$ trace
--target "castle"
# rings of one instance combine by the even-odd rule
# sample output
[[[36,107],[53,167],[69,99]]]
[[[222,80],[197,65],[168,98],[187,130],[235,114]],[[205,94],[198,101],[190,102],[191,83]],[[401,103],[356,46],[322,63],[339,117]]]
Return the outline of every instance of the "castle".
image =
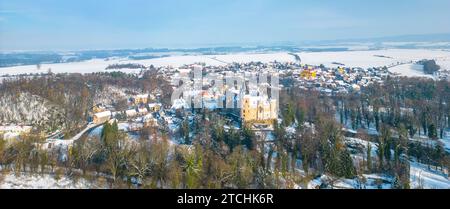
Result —
[[[277,100],[268,98],[263,96],[259,96],[245,95],[242,101],[241,116],[243,123],[257,123],[272,124],[272,122],[278,118]]]

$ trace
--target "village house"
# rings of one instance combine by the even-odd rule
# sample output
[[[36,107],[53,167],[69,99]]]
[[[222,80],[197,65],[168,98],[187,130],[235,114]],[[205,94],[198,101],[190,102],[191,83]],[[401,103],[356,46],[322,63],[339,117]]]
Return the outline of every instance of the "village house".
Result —
[[[144,127],[157,127],[158,125],[158,120],[154,118],[152,114],[148,114],[143,117]]]
[[[103,112],[107,110],[106,107],[101,104],[98,104],[96,105],[92,108],[94,113],[96,113]]]
[[[101,124],[106,122],[110,120],[111,119],[111,115],[112,115],[111,111],[103,111],[105,112],[101,112],[94,114],[93,121],[93,123],[97,124]]]
[[[145,106],[143,107],[138,108],[138,114],[142,116],[142,115],[146,115],[148,112],[147,108]]]
[[[156,112],[160,111],[160,110],[162,106],[162,104],[160,103],[150,103],[149,105],[148,103],[149,111],[152,112]]]
[[[148,102],[149,95],[147,94],[139,94],[141,95],[136,95],[134,98],[134,104],[136,105],[149,103]]]
[[[128,118],[132,118],[137,116],[138,114],[138,112],[134,109],[129,109],[131,110],[126,110],[125,113],[127,117]]]

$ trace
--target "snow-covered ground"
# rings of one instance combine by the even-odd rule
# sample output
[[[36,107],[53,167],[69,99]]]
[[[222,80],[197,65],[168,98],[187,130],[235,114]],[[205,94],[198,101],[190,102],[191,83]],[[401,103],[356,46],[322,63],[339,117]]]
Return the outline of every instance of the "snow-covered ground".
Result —
[[[445,60],[450,58],[450,51],[436,50],[414,49],[389,49],[387,50],[378,50],[356,51],[332,52],[316,52],[318,53],[310,52],[298,53],[301,58],[303,63],[317,65],[323,64],[329,67],[338,67],[337,63],[341,63],[348,67],[358,67],[365,68],[376,67],[391,66],[400,63],[405,63],[418,61],[424,59],[437,59],[439,64],[439,60]],[[448,64],[444,62],[443,65]],[[442,67],[448,67],[447,65]]]
[[[418,142],[425,146],[436,146],[439,144],[441,144],[444,148],[446,151],[450,153],[450,131],[445,131],[442,139],[437,140],[433,140],[431,139],[422,132],[420,136],[419,135],[415,135],[413,138],[409,138],[410,141]]]
[[[438,65],[442,68],[440,69],[446,70],[450,70],[450,57],[446,57],[448,58],[445,58],[437,60],[437,65]]]
[[[440,139],[440,140],[443,144],[444,147],[447,152],[450,152],[450,131],[446,131],[444,134],[444,135],[443,139]]]
[[[0,121],[2,124],[6,124],[10,123],[15,124],[17,123],[30,125],[35,126],[40,126],[46,128],[52,127],[53,124],[63,124],[62,110],[58,107],[53,104],[49,101],[38,96],[27,93],[22,93],[19,95],[6,94],[0,96],[0,105],[1,109],[0,114]]]
[[[410,162],[410,187],[413,188],[436,189],[450,189],[450,180],[445,172],[433,169],[429,169],[427,165],[422,164],[415,162]],[[345,137],[345,141],[347,145],[360,145],[364,147],[364,151],[366,151],[368,143],[370,143],[372,148],[371,154],[372,158],[377,156],[377,143],[369,142],[356,138]],[[356,188],[353,186],[358,185],[356,181],[352,179],[340,179],[335,184],[336,188]],[[370,178],[375,179],[377,178],[364,175],[367,179],[366,188],[373,188],[369,181]],[[387,184],[385,186],[383,183],[382,188],[389,188]],[[318,182],[318,179],[314,180]]]
[[[42,175],[35,175],[29,176],[31,175],[24,174],[17,176],[11,173],[7,174],[1,174],[3,179],[0,183],[0,188],[3,189],[85,189],[92,188],[92,185],[84,179],[80,179],[76,182],[73,180],[63,176],[58,181],[55,177],[51,175],[46,174]]]
[[[103,72],[108,65],[131,63],[142,64],[148,66],[153,65],[157,67],[166,66],[179,67],[186,64],[203,63],[208,65],[221,66],[234,62],[243,63],[257,61],[266,63],[275,61],[282,62],[295,62],[295,57],[287,53],[278,53],[241,53],[221,55],[190,55],[182,56],[178,55],[167,57],[143,60],[132,60],[125,58],[105,59],[95,59],[87,61],[67,63],[46,64],[42,64],[38,71],[37,65],[20,66],[0,68],[0,76],[8,74],[13,75],[31,73],[46,73],[50,68],[53,73],[80,73]],[[323,64],[329,67],[335,67],[340,66],[336,63],[341,63],[348,67],[360,67],[364,68],[390,66],[400,63],[404,63],[426,59],[437,59],[439,65],[445,69],[450,69],[450,52],[441,50],[409,49],[388,49],[384,50],[347,51],[337,52],[305,52],[297,53],[301,58],[304,64],[318,65]],[[139,72],[139,69],[121,69],[120,71],[131,73]]]
[[[236,54],[220,55],[216,55],[206,56],[209,58],[213,60],[220,60],[222,64],[222,65],[226,63],[241,63],[256,62],[260,62],[267,63],[276,61],[279,62],[295,62],[295,57],[287,53],[278,53],[256,54],[247,54],[243,53],[241,54]],[[213,65],[212,62],[211,65]]]
[[[433,75],[428,75],[424,73],[423,69],[423,65],[415,64],[402,64],[404,65],[400,65],[390,68],[389,71],[393,73],[396,73],[402,76],[413,77],[421,77],[434,78]]]
[[[364,154],[367,155],[366,151],[367,151],[368,146],[370,143],[371,149],[371,155],[372,157],[376,157],[377,155],[378,145],[377,143],[365,141],[361,139],[357,138],[345,137],[344,142],[345,142],[347,146],[356,147],[359,145],[360,146],[363,148],[364,148]]]
[[[314,179],[308,183],[307,188],[310,189],[315,189],[320,187],[320,185],[325,184],[327,185],[326,188],[331,189],[392,189],[392,178],[383,175],[375,174],[363,174],[364,180],[360,179],[361,180],[355,179],[334,179],[326,175],[322,175],[321,177]]]
[[[436,170],[428,169],[428,166],[426,165],[414,162],[410,162],[410,176],[411,188],[437,189],[450,189],[450,180],[447,175],[440,171]]]

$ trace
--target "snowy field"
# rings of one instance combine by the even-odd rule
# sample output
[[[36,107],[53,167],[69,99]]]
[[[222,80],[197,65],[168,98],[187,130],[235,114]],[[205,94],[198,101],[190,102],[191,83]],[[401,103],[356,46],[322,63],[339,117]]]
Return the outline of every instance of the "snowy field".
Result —
[[[282,62],[295,62],[295,57],[287,53],[261,53],[257,54],[245,53],[238,54],[216,55],[193,55],[181,56],[177,55],[169,57],[141,60],[132,60],[125,58],[96,59],[80,62],[49,64],[44,64],[38,69],[36,65],[20,66],[0,68],[0,76],[9,74],[10,75],[33,73],[46,73],[50,68],[53,73],[82,73],[103,72],[107,66],[114,64],[136,63],[148,66],[153,65],[157,67],[166,66],[179,67],[186,64],[203,63],[214,66],[222,66],[232,62],[243,63],[254,61],[267,63],[275,61]],[[400,63],[405,63],[413,61],[418,61],[422,59],[437,59],[439,65],[445,69],[450,69],[450,52],[441,50],[409,49],[389,49],[387,50],[346,51],[340,52],[304,52],[298,53],[304,64],[318,65],[323,64],[329,67],[335,67],[340,66],[336,63],[341,63],[348,67],[360,67],[364,68],[390,66]],[[121,71],[128,73],[138,72],[140,69],[122,69]]]
[[[390,50],[355,51],[335,52],[299,53],[303,63],[317,65],[323,64],[329,67],[338,67],[337,63],[341,63],[348,67],[358,67],[365,68],[376,67],[391,66],[400,63],[415,62],[424,59],[438,59],[438,65],[440,60],[448,60],[450,57],[450,52],[441,50],[404,49],[389,49]],[[449,69],[448,62],[444,62],[443,64],[445,68]]]
[[[446,58],[442,58],[437,60],[437,64],[442,68],[440,69],[449,70],[450,70],[450,57],[444,57]]]
[[[124,60],[110,60],[94,59],[89,61],[77,62],[64,63],[48,64],[42,64],[39,70],[36,65],[15,66],[15,67],[0,68],[0,76],[9,74],[10,75],[38,73],[46,73],[50,70],[54,73],[80,73],[84,74],[85,73],[100,72],[105,71],[106,67],[112,64],[120,63]],[[138,71],[140,70],[132,69],[125,69],[122,71],[132,73]]]
[[[390,68],[389,70],[390,72],[398,74],[402,76],[413,77],[421,77],[432,78],[433,80],[434,76],[432,75],[428,75],[423,72],[423,65],[415,64],[402,64],[404,65],[400,65]]]

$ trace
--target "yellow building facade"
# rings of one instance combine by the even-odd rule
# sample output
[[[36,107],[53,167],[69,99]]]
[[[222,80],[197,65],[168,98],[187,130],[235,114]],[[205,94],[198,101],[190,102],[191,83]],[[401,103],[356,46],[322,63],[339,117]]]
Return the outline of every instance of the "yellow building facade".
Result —
[[[300,74],[301,77],[305,79],[315,79],[317,76],[317,71],[312,69],[308,69],[310,68],[303,70]]]
[[[245,95],[242,102],[241,115],[242,121],[246,123],[250,123],[254,122],[257,123],[265,123],[270,124],[278,118],[278,114],[277,101],[272,99],[272,100],[263,97],[257,96],[251,96]]]
[[[143,95],[138,95],[134,97],[134,101],[135,105],[141,104],[145,104],[148,103],[148,99],[149,95],[147,94],[141,94]]]

